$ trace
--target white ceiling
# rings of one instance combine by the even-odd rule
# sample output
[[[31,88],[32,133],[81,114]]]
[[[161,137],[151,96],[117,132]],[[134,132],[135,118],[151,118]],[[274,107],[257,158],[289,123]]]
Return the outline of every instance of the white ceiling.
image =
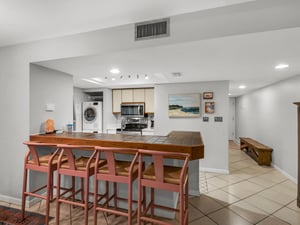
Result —
[[[39,62],[37,64],[65,72],[73,75],[75,86],[85,88],[143,86],[151,86],[156,83],[165,83],[228,80],[230,81],[230,92],[235,96],[239,95],[289,77],[300,74],[300,30],[299,26],[300,20],[300,5],[298,0],[259,0],[255,1],[231,0],[191,0],[187,1],[173,0],[128,0],[101,1],[91,0],[54,0],[50,1],[28,0],[0,0],[0,46],[8,45],[88,31],[125,24],[183,14],[180,19],[190,18],[191,12],[210,12],[210,16],[206,21],[205,36],[196,40],[148,48],[136,49],[99,55]],[[248,21],[233,21],[229,24],[221,24],[225,28],[216,35],[218,24],[213,20],[221,14],[227,18],[240,13],[248,14]],[[117,66],[122,73],[116,77],[115,81],[111,81],[112,75],[108,72],[113,66]],[[287,63],[291,66],[287,70],[277,71],[273,67],[279,63]],[[83,78],[97,78],[102,85],[97,85],[81,80]],[[182,76],[178,78],[172,76],[172,72],[181,72]],[[244,90],[237,89],[240,84],[244,84],[248,87]],[[234,4],[239,4],[240,8],[231,9]],[[151,79],[145,80],[145,74]],[[268,12],[264,18],[264,12]]]

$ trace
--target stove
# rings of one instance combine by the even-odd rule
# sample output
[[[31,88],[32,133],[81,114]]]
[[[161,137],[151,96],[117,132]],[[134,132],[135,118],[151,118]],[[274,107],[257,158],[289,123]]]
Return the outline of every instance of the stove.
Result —
[[[133,135],[142,135],[142,129],[147,128],[147,122],[148,122],[147,118],[139,118],[125,117],[124,119],[123,117],[121,124],[121,128],[117,128],[116,131],[117,133]]]

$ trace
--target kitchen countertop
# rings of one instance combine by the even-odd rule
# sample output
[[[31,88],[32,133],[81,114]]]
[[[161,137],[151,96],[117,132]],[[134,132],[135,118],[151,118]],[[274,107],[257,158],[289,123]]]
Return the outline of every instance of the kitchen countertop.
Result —
[[[128,135],[122,134],[86,133],[78,132],[65,132],[61,134],[40,134],[30,135],[30,141],[37,141],[49,143],[64,144],[93,145],[100,145],[110,147],[125,147],[147,149],[155,150],[160,151],[179,152],[188,153],[191,155],[191,160],[199,159],[204,157],[204,146],[200,132],[184,131],[172,131],[166,136],[158,136],[154,135],[148,136]]]
[[[142,129],[142,132],[154,132],[154,128],[147,128],[149,127]]]

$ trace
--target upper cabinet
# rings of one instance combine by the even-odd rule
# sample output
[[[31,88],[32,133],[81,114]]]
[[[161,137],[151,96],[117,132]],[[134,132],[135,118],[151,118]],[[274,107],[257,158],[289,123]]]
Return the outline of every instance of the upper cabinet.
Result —
[[[128,102],[132,103],[137,102],[145,102],[145,113],[154,113],[154,88],[136,88],[132,89],[113,89],[112,97],[113,113],[120,113],[120,106],[122,102]]]
[[[133,89],[121,89],[122,93],[122,102],[133,102]]]
[[[145,89],[133,89],[133,102],[145,102]]]
[[[145,112],[148,113],[154,113],[154,89],[152,88],[147,88],[149,89],[145,89]]]
[[[112,93],[112,101],[113,113],[120,113],[120,107],[122,100],[122,90],[120,89],[114,89]]]

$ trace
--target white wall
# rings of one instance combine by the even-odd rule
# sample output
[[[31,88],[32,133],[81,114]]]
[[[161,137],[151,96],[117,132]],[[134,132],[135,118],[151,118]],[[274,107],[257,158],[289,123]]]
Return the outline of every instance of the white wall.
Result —
[[[37,65],[31,64],[30,67],[30,133],[40,133],[44,132],[45,121],[48,119],[53,119],[54,123],[55,129],[65,129],[65,125],[73,121],[73,78],[68,74],[53,70]],[[45,105],[50,103],[55,105],[55,111],[45,111]]]
[[[273,148],[272,158],[274,166],[281,170],[287,175],[294,180],[296,180],[297,174],[297,107],[292,102],[300,102],[300,76],[291,78],[240,97],[236,98],[236,113],[237,137],[251,137]]]
[[[204,170],[223,172],[228,172],[228,106],[229,102],[228,93],[228,81],[221,81],[219,82],[200,82],[179,84],[155,85],[155,134],[160,135],[166,135],[173,130],[179,130],[200,131],[204,142],[205,148],[204,159],[200,160],[200,167]],[[168,94],[193,93],[201,93],[209,91],[215,92],[213,100],[205,100],[207,101],[215,101],[215,114],[204,114],[204,99],[201,100],[201,117],[197,118],[168,118]],[[223,116],[223,122],[214,122],[214,116]],[[202,116],[204,115],[209,117],[209,122],[202,122]]]

